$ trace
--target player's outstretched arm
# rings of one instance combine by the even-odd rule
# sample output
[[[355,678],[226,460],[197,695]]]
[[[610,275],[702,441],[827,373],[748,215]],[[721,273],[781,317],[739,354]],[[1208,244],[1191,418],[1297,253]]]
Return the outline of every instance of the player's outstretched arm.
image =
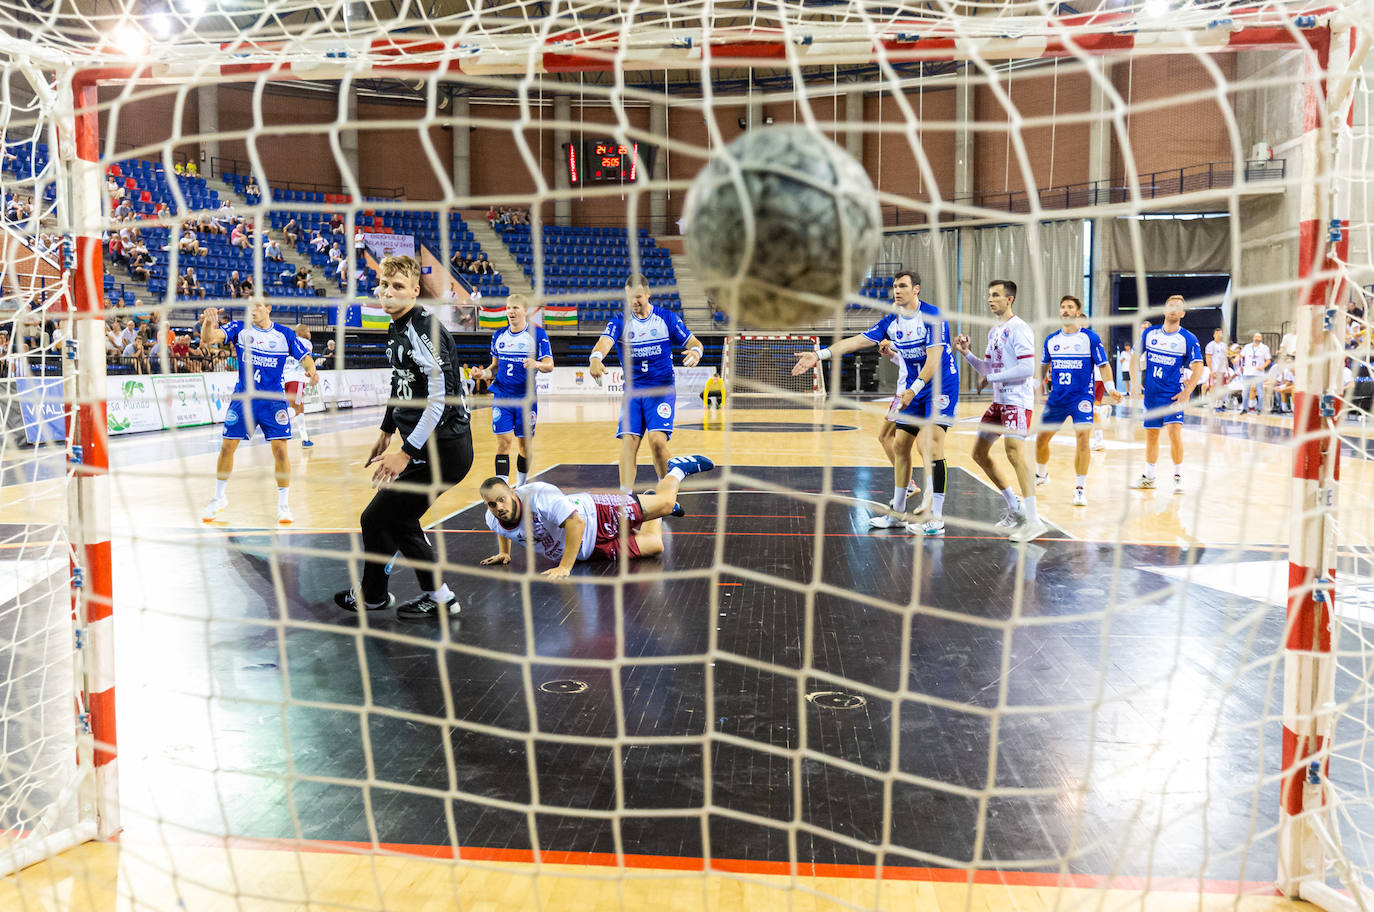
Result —
[[[875,345],[874,341],[863,334],[859,334],[842,340],[831,346],[813,350],[803,351],[794,353],[797,361],[791,372],[793,376],[799,376],[804,373],[815,368],[819,362],[828,360],[832,357],[845,355]]]
[[[561,560],[557,566],[544,571],[542,575],[546,577],[555,579],[568,577],[572,567],[576,561],[581,547],[582,539],[585,528],[585,522],[579,514],[574,511],[562,525],[564,532],[564,548]]]
[[[511,547],[510,540],[503,536],[497,535],[498,549],[498,553],[490,556],[480,561],[480,565],[486,566],[500,564],[509,564],[511,560]]]
[[[220,328],[218,322],[219,318],[217,308],[205,308],[201,318],[201,338],[203,343],[211,345],[221,343],[227,338],[227,334]]]

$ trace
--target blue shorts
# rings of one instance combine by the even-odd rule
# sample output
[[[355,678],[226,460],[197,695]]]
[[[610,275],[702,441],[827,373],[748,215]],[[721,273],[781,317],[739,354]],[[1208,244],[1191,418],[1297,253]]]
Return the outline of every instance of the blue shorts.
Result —
[[[1146,429],[1159,429],[1168,424],[1183,424],[1183,413],[1182,406],[1169,395],[1151,395],[1147,392],[1143,398],[1146,415],[1143,424]]]
[[[492,406],[492,431],[497,435],[513,433],[518,439],[534,435],[537,416],[537,401],[527,409],[517,406]]]
[[[649,432],[660,431],[670,438],[674,428],[676,392],[670,390],[660,395],[641,393],[627,394],[620,416],[617,433],[618,438],[628,435],[643,436]]]
[[[956,385],[947,392],[942,391],[937,401],[930,387],[926,387],[906,408],[891,413],[888,419],[904,429],[916,434],[920,427],[932,422],[939,427],[951,428],[955,422],[955,413],[958,401],[958,390]],[[900,399],[894,399],[894,404]]]
[[[1094,397],[1090,394],[1083,398],[1061,402],[1047,401],[1040,422],[1042,430],[1058,429],[1065,420],[1072,419],[1074,424],[1093,424]]]
[[[243,394],[236,393],[227,410],[222,434],[223,438],[247,440],[253,436],[255,428],[260,427],[266,440],[291,439],[290,414],[286,400],[254,399],[249,404],[237,397]],[[249,406],[247,418],[245,421],[245,404]]]

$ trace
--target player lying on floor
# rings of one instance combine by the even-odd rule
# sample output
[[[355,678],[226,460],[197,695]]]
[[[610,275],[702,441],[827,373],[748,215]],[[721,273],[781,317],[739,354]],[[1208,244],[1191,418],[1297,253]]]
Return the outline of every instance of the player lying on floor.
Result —
[[[488,509],[487,524],[498,537],[499,552],[481,561],[481,565],[506,564],[511,561],[512,541],[523,545],[529,537],[538,551],[558,565],[542,572],[548,578],[567,578],[575,561],[595,558],[616,560],[622,544],[622,515],[627,525],[624,532],[625,554],[629,559],[657,555],[663,551],[661,518],[673,512],[679,487],[685,476],[711,470],[715,464],[702,454],[669,458],[667,473],[652,492],[642,495],[593,495],[585,492],[566,495],[553,484],[533,482],[513,487],[497,475],[484,481],[479,491]]]

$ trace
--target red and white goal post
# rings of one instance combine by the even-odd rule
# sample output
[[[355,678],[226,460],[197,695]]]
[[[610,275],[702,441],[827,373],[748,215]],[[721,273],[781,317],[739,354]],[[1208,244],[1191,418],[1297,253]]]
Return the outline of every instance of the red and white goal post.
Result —
[[[791,373],[799,351],[815,351],[820,345],[820,338],[814,335],[735,333],[725,338],[722,363],[722,380],[728,395],[810,395],[821,397],[825,395],[824,362],[819,362],[810,370],[795,376]]]
[[[1330,863],[1344,863],[1329,815],[1335,662],[1333,640],[1339,435],[1329,405],[1340,385],[1341,303],[1348,263],[1349,225],[1341,184],[1353,170],[1343,151],[1357,69],[1367,56],[1370,34],[1357,18],[1368,5],[1284,8],[1261,4],[1225,10],[1197,10],[1150,22],[1134,7],[1111,13],[1015,18],[934,16],[880,21],[869,15],[841,23],[810,21],[761,30],[704,30],[666,18],[662,24],[632,19],[643,7],[629,7],[618,28],[549,30],[487,29],[482,18],[446,21],[443,37],[410,38],[388,22],[361,37],[253,36],[227,41],[208,38],[152,47],[137,55],[105,47],[79,55],[66,37],[37,32],[28,40],[25,72],[43,74],[35,83],[54,143],[60,229],[75,240],[68,304],[76,347],[69,392],[67,515],[76,673],[74,774],[59,777],[62,801],[77,797],[74,823],[44,832],[11,830],[6,864],[20,867],[80,840],[112,834],[119,826],[113,623],[119,598],[112,581],[110,489],[105,387],[101,196],[105,162],[98,128],[98,86],[155,84],[183,87],[219,81],[340,80],[345,87],[360,76],[410,77],[428,85],[428,121],[440,122],[434,88],[440,81],[515,76],[526,89],[541,75],[585,71],[702,70],[759,66],[877,64],[876,89],[898,82],[894,62],[970,60],[980,67],[1013,60],[1289,49],[1303,52],[1308,70],[1302,84],[1309,125],[1302,147],[1300,258],[1296,271],[1304,287],[1296,312],[1299,341],[1295,406],[1294,511],[1284,682],[1281,801],[1279,884],[1283,891],[1335,907],[1346,899],[1324,883]],[[729,392],[824,395],[823,370],[791,378],[795,351],[819,346],[816,335],[740,335],[727,339],[722,376]],[[488,204],[479,194],[460,196],[449,187],[445,199],[423,204],[442,210]],[[654,135],[617,125],[616,137],[652,140]],[[572,195],[545,189],[527,200],[536,204]],[[1138,188],[1114,210],[1125,215],[1139,198]],[[347,174],[354,200],[361,200],[358,175]],[[172,143],[155,150],[170,163]],[[353,126],[336,120],[321,130]]]

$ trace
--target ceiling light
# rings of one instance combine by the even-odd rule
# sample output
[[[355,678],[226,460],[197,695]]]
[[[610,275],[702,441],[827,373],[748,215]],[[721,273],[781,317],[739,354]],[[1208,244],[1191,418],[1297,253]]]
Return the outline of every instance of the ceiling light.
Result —
[[[143,32],[133,25],[125,23],[115,28],[110,37],[115,47],[124,54],[131,57],[144,57],[148,51],[148,41]]]
[[[154,35],[163,39],[167,38],[171,35],[173,28],[173,24],[171,19],[167,14],[160,13],[152,16],[149,21],[150,27]]]

